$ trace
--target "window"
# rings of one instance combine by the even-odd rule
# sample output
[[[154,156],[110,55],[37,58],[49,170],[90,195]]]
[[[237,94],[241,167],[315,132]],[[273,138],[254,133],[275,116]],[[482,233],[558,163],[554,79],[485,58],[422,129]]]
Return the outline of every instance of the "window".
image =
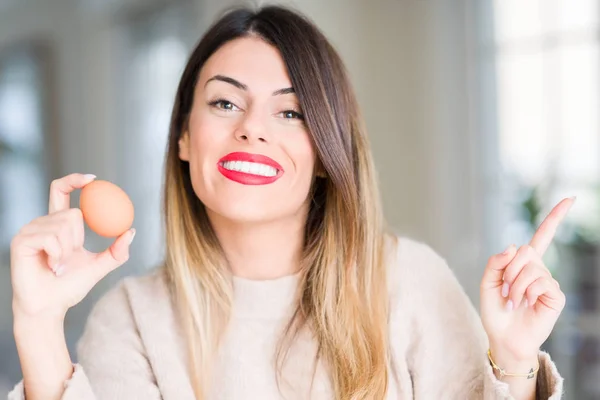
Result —
[[[543,347],[550,350],[565,380],[567,398],[588,399],[600,397],[600,252],[600,21],[600,3],[594,0],[582,0],[577,2],[537,0],[523,2],[516,0],[488,0],[482,21],[493,21],[491,32],[480,29],[480,46],[477,53],[481,74],[482,93],[480,114],[482,127],[492,127],[484,133],[484,149],[494,148],[493,156],[483,161],[488,180],[485,192],[488,242],[499,248],[512,242],[527,243],[550,207],[563,197],[577,195],[577,203],[562,226],[553,246],[544,258],[567,295],[568,304],[549,340]],[[493,91],[486,87],[492,80],[495,84]]]
[[[26,46],[0,54],[0,254],[6,253],[12,238],[21,227],[33,219],[47,213],[46,165],[45,161],[48,150],[45,140],[44,101],[43,63],[36,49]],[[21,183],[28,182],[27,186]]]

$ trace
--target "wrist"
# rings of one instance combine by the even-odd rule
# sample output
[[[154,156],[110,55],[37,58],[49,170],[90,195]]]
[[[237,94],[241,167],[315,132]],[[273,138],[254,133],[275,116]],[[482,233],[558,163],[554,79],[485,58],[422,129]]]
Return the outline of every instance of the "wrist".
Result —
[[[57,399],[61,398],[64,391],[64,382],[73,375],[73,364],[69,354],[64,332],[64,319],[51,315],[35,315],[15,313],[13,328],[16,347],[20,362],[23,375],[24,388],[27,393],[27,398],[48,398]]]
[[[495,347],[491,346],[490,349],[491,357],[494,363],[506,373],[517,374],[525,374],[538,369],[539,363],[538,352],[534,352],[529,355],[522,355],[516,356],[510,352],[505,350],[500,347]]]
[[[13,330],[16,338],[24,336],[40,335],[45,336],[53,332],[57,332],[64,333],[64,317],[59,314],[53,315],[54,314],[42,315],[30,315],[17,312],[13,314]]]
[[[23,324],[27,324],[31,323],[36,324],[43,324],[47,325],[52,324],[63,323],[66,316],[66,311],[47,309],[41,309],[35,312],[32,312],[25,307],[21,306],[20,303],[13,299],[12,305],[13,319],[15,323]]]

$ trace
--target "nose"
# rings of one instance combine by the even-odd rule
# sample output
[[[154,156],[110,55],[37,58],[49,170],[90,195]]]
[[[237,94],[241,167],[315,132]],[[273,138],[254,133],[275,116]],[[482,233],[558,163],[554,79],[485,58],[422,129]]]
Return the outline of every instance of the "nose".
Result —
[[[262,142],[267,142],[267,132],[266,125],[261,114],[255,110],[253,111],[247,111],[235,131],[235,136],[238,141],[251,143]]]

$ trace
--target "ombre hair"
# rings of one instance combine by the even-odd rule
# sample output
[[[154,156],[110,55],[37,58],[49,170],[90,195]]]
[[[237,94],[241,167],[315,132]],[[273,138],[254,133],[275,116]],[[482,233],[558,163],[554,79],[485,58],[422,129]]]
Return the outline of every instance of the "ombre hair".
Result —
[[[383,399],[387,390],[389,352],[388,333],[388,299],[383,251],[384,227],[373,161],[358,105],[345,68],[338,54],[317,27],[302,15],[282,7],[269,6],[258,9],[238,8],[228,12],[210,27],[191,54],[179,83],[171,119],[165,176],[164,205],[166,232],[166,272],[185,334],[193,387],[197,400],[205,399],[210,385],[212,369],[219,343],[229,319],[233,293],[231,274],[222,249],[209,221],[205,207],[192,189],[189,164],[179,158],[179,139],[186,130],[194,99],[194,92],[201,69],[208,58],[227,42],[249,36],[258,37],[279,50],[303,111],[305,122],[315,147],[321,174],[315,174],[310,192],[310,207],[306,223],[297,307],[277,347],[277,375],[281,371],[286,352],[302,329],[309,329],[318,346],[317,357],[326,364],[337,399]]]

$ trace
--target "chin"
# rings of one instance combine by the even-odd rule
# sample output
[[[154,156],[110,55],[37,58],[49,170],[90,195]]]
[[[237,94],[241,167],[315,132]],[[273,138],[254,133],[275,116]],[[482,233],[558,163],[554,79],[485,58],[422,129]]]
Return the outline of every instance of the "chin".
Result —
[[[218,185],[208,185],[200,187],[195,187],[194,191],[206,208],[208,213],[218,218],[232,223],[249,224],[265,223],[292,219],[307,206],[306,199],[295,201],[294,193],[283,194],[281,190],[259,190],[250,186],[242,187],[243,186],[230,187]]]
[[[267,202],[255,202],[241,201],[238,199],[228,201],[225,199],[219,199],[219,201],[214,201],[204,202],[208,212],[216,214],[220,217],[231,222],[247,224],[250,223],[259,223],[268,222],[282,218],[284,215],[271,207],[267,207]]]

